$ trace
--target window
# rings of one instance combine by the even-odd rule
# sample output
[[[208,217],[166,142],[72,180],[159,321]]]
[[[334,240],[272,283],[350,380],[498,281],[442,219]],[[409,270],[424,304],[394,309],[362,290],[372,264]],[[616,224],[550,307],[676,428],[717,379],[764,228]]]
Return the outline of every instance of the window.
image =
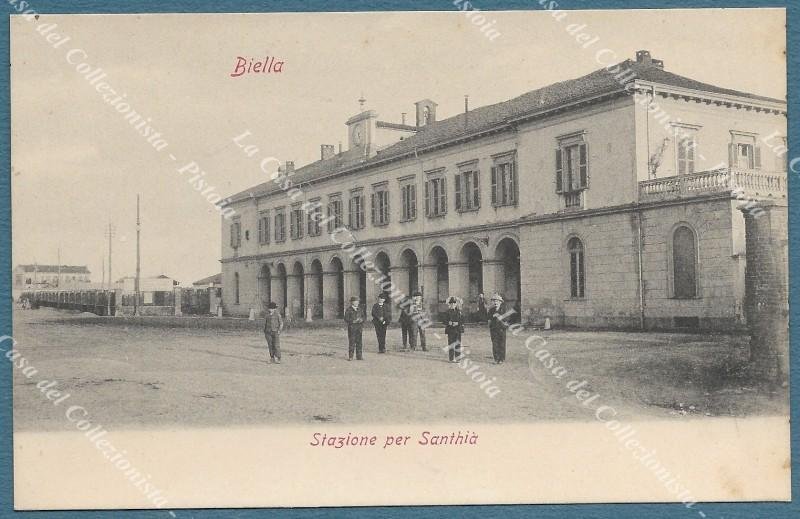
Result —
[[[411,177],[411,178],[401,180],[401,200],[402,210],[401,221],[410,221],[416,219],[416,186],[414,182],[415,178]]]
[[[517,183],[515,161],[513,156],[506,156],[506,158],[495,159],[495,163],[491,169],[491,182],[492,204],[494,207],[516,205],[518,196],[518,188]]]
[[[280,208],[276,210],[275,219],[274,230],[275,238],[275,242],[281,242],[285,241],[286,237],[285,220],[285,208]]]
[[[238,221],[235,222],[230,225],[230,243],[231,247],[235,249],[241,246],[241,223]]]
[[[307,233],[309,237],[315,237],[321,235],[321,230],[322,208],[319,199],[309,201],[311,205],[308,211],[307,220],[307,226],[308,228]]]
[[[304,231],[303,224],[304,226],[303,215],[304,213],[302,208],[298,206],[293,206],[291,210],[290,217],[290,235],[291,239],[299,239],[303,238]]]
[[[692,135],[684,135],[677,138],[677,171],[678,175],[683,175],[695,173],[695,155],[696,141]]]
[[[730,167],[742,169],[761,169],[761,148],[756,145],[756,134],[751,134],[731,131],[732,141],[729,145],[729,163]]]
[[[351,190],[348,205],[348,216],[349,218],[348,223],[351,230],[357,230],[361,229],[365,226],[364,203],[364,196],[362,188]]]
[[[697,296],[697,254],[695,234],[688,226],[681,226],[674,231],[672,249],[673,283],[673,297],[683,299],[693,298]]]
[[[328,215],[329,219],[328,224],[328,233],[332,232],[336,229],[342,227],[343,222],[342,207],[342,203],[340,195],[333,195],[329,197],[328,208]]]
[[[569,240],[568,245],[570,276],[570,297],[578,299],[584,298],[585,292],[585,279],[584,248],[580,238],[575,237]]]
[[[240,281],[239,274],[235,272],[234,277],[234,304],[239,304],[240,302]]]
[[[473,162],[472,164],[462,167],[455,177],[455,207],[458,212],[477,210],[480,206],[479,175],[477,168],[477,162]]]
[[[447,213],[446,194],[446,179],[443,175],[427,179],[425,183],[425,208],[426,216],[431,217],[436,217],[443,216]],[[444,170],[439,171],[443,173]]]
[[[372,223],[377,226],[387,225],[389,222],[390,207],[389,209],[389,198],[388,183],[383,183],[373,187],[373,191],[371,195]]]
[[[258,241],[260,245],[268,244],[270,240],[270,222],[269,211],[259,214],[258,227]]]

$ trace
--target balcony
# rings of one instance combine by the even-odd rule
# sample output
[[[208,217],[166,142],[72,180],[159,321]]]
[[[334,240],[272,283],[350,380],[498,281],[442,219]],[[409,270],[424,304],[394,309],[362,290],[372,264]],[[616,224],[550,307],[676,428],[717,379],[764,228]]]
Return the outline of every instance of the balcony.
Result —
[[[768,172],[761,170],[730,168],[722,168],[714,170],[684,175],[661,178],[639,182],[639,202],[649,202],[693,197],[717,193],[728,193],[739,189],[746,198],[787,198],[787,177],[785,172]]]

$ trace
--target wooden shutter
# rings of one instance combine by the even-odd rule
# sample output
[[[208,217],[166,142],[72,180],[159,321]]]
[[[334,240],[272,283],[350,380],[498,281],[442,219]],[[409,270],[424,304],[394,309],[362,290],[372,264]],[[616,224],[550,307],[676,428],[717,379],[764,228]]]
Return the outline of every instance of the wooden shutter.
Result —
[[[230,229],[230,245],[233,249],[234,248],[236,247],[235,240],[235,224],[231,224]]]
[[[374,192],[372,193],[371,194],[371,223],[374,225],[376,222],[376,213],[377,209],[376,204],[376,197]]]
[[[759,146],[755,146],[754,149],[754,168],[757,169],[761,169],[762,165],[762,158],[761,147]]]
[[[729,167],[736,167],[738,160],[738,149],[736,143],[729,143]]]
[[[383,223],[388,223],[389,221],[390,209],[390,195],[387,187],[387,189],[384,193],[384,195],[383,195],[385,199],[384,208],[384,214]]]
[[[270,242],[270,220],[269,216],[265,216],[263,220],[264,220],[264,242],[265,244]]]
[[[519,184],[516,173],[516,161],[508,163],[509,173],[509,180],[511,184],[509,187],[509,191],[510,195],[513,199],[508,202],[516,204],[518,200]]]
[[[498,196],[497,198],[498,182],[498,170],[497,166],[491,166],[491,202],[493,206],[496,206],[498,202],[497,203]]]
[[[441,214],[443,215],[447,213],[447,196],[446,181],[446,177],[442,177],[440,183],[440,188]]]
[[[580,184],[581,188],[588,188],[588,155],[587,144],[585,143],[580,145],[579,151],[580,161],[580,174],[579,172],[580,180]]]
[[[557,148],[555,151],[556,155],[556,193],[563,193],[563,152],[561,148]]]
[[[473,192],[474,192],[473,196],[474,208],[476,209],[480,207],[480,175],[478,170],[473,172]]]
[[[264,226],[264,219],[261,217],[259,217],[258,222],[258,243],[261,244],[264,242],[263,228]]]
[[[455,175],[455,189],[454,187],[455,195],[455,211],[462,211],[462,184],[461,173]]]
[[[416,185],[410,185],[408,190],[409,194],[409,218],[412,219],[416,217]]]
[[[425,216],[428,217],[430,216],[430,189],[429,185],[430,181],[426,180],[424,183],[424,189],[425,211]]]

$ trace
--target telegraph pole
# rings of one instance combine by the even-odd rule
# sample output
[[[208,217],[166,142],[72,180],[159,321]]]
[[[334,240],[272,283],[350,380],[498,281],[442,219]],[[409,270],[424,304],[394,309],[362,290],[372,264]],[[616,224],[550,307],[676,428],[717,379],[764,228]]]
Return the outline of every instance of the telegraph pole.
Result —
[[[141,227],[140,220],[140,197],[137,193],[137,209],[136,230],[137,242],[136,263],[136,268],[134,305],[134,315],[139,316],[139,312],[140,280],[140,231]]]
[[[57,250],[57,263],[58,261],[57,270],[57,280],[56,285],[59,291],[60,291],[61,285],[60,283],[61,279],[61,270],[60,249],[60,245]]]
[[[109,221],[108,228],[106,234],[108,238],[108,281],[109,292],[107,295],[107,315],[111,317],[111,292],[113,291],[112,272],[112,244],[113,238],[115,234],[115,229],[112,223]]]

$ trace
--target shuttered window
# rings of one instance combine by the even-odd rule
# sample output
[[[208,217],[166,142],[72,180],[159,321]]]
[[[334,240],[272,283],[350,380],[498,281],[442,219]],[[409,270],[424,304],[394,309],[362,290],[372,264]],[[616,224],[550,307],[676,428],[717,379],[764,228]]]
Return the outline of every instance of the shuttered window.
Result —
[[[518,200],[518,184],[515,161],[497,162],[491,169],[491,197],[493,206],[503,206],[516,205]]]
[[[457,211],[469,211],[479,209],[480,205],[479,176],[479,171],[470,169],[462,171],[456,175],[454,188],[455,194],[455,207]]]
[[[402,185],[401,189],[402,221],[409,221],[416,218],[416,185],[410,182]]]
[[[362,229],[365,225],[364,204],[364,193],[360,190],[351,192],[350,198],[348,202],[348,224],[351,230],[356,230]]]
[[[447,211],[446,196],[446,177],[429,178],[425,183],[425,197],[426,215],[429,217],[437,217],[445,215]]]

